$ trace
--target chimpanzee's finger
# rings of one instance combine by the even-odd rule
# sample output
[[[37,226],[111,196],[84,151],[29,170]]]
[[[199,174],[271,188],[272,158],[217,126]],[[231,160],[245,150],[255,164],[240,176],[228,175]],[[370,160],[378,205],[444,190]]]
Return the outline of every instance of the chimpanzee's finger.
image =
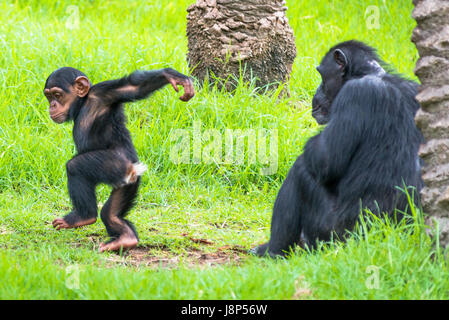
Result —
[[[179,92],[179,88],[177,87],[177,83],[175,79],[171,78],[167,80],[169,81],[169,82],[172,86],[176,92]]]
[[[184,95],[180,97],[180,100],[185,101],[185,102],[191,99],[194,95],[194,89],[193,84],[190,78],[183,84],[184,90]]]

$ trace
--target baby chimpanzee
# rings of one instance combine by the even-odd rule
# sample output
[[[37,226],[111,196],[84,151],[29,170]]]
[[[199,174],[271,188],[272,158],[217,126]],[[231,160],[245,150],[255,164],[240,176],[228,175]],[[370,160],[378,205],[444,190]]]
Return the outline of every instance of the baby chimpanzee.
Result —
[[[111,239],[100,246],[100,252],[131,248],[137,245],[138,239],[134,226],[124,218],[133,205],[138,192],[141,175],[147,167],[138,162],[138,157],[125,124],[125,117],[122,104],[146,98],[150,94],[169,83],[178,91],[177,85],[184,86],[184,95],[179,98],[186,102],[194,96],[194,88],[190,78],[172,69],[164,69],[152,71],[137,71],[121,79],[102,82],[92,86],[89,79],[81,72],[73,68],[65,67],[53,72],[46,81],[44,93],[49,102],[49,111],[51,119],[57,123],[74,120],[73,135],[78,154],[66,163],[68,190],[74,209],[62,218],[58,218],[53,221],[53,226],[58,230],[62,228],[75,228],[94,223],[97,218],[97,207],[95,189],[98,184],[105,183],[113,186],[113,191],[101,211],[101,218]]]

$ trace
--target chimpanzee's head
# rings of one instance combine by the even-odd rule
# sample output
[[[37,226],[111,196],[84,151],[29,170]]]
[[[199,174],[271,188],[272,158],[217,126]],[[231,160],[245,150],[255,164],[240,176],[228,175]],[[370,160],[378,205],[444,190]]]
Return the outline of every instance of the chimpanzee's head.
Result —
[[[49,102],[49,112],[51,119],[57,123],[61,123],[65,121],[69,120],[69,111],[72,105],[79,99],[84,97],[88,94],[91,84],[88,78],[79,70],[69,67],[63,67],[53,72],[48,78],[45,84],[44,93]]]
[[[326,124],[330,119],[332,103],[346,82],[352,79],[374,74],[379,76],[385,73],[385,70],[380,66],[385,64],[378,56],[374,49],[360,42],[352,40],[340,43],[329,50],[322,60],[317,69],[321,76],[322,80],[312,100],[312,115],[319,124]]]

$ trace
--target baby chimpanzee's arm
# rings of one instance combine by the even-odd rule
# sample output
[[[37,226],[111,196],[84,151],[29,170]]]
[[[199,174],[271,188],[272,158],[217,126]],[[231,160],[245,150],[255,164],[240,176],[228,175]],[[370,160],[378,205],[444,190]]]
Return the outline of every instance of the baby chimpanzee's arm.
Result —
[[[120,79],[107,81],[99,83],[91,88],[91,92],[93,95],[101,98],[105,104],[110,105],[118,103],[130,102],[143,99],[147,97],[153,92],[170,83],[177,92],[179,91],[177,86],[180,85],[184,88],[184,95],[179,98],[183,101],[189,101],[194,95],[194,90],[192,80],[188,77],[170,68],[151,71],[136,71],[127,76]]]

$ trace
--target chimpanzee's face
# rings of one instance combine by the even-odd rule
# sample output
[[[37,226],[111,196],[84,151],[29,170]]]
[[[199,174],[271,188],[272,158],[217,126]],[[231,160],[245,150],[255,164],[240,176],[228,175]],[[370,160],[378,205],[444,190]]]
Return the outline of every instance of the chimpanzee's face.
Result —
[[[71,73],[71,69],[81,73],[77,70],[72,68],[60,68],[51,74],[47,80],[44,90],[44,94],[49,102],[49,112],[51,119],[57,123],[61,123],[69,120],[69,112],[72,105],[78,98],[83,98],[88,94],[91,85],[89,79],[84,75],[76,77]],[[69,71],[69,76],[66,75]]]
[[[330,109],[331,103],[327,98],[325,92],[324,94],[323,84],[320,84],[320,85],[317,89],[312,101],[312,116],[314,117],[318,124],[326,124],[330,119]]]
[[[57,123],[62,123],[68,119],[70,106],[73,103],[77,96],[73,91],[73,87],[69,87],[69,92],[64,91],[62,88],[57,87],[48,88],[44,89],[44,94],[49,102],[49,113],[52,120]]]
[[[312,101],[312,115],[319,124],[326,124],[330,119],[331,106],[335,98],[343,85],[344,66],[334,52],[327,54],[317,68],[317,71],[321,74],[322,81],[315,94]]]

